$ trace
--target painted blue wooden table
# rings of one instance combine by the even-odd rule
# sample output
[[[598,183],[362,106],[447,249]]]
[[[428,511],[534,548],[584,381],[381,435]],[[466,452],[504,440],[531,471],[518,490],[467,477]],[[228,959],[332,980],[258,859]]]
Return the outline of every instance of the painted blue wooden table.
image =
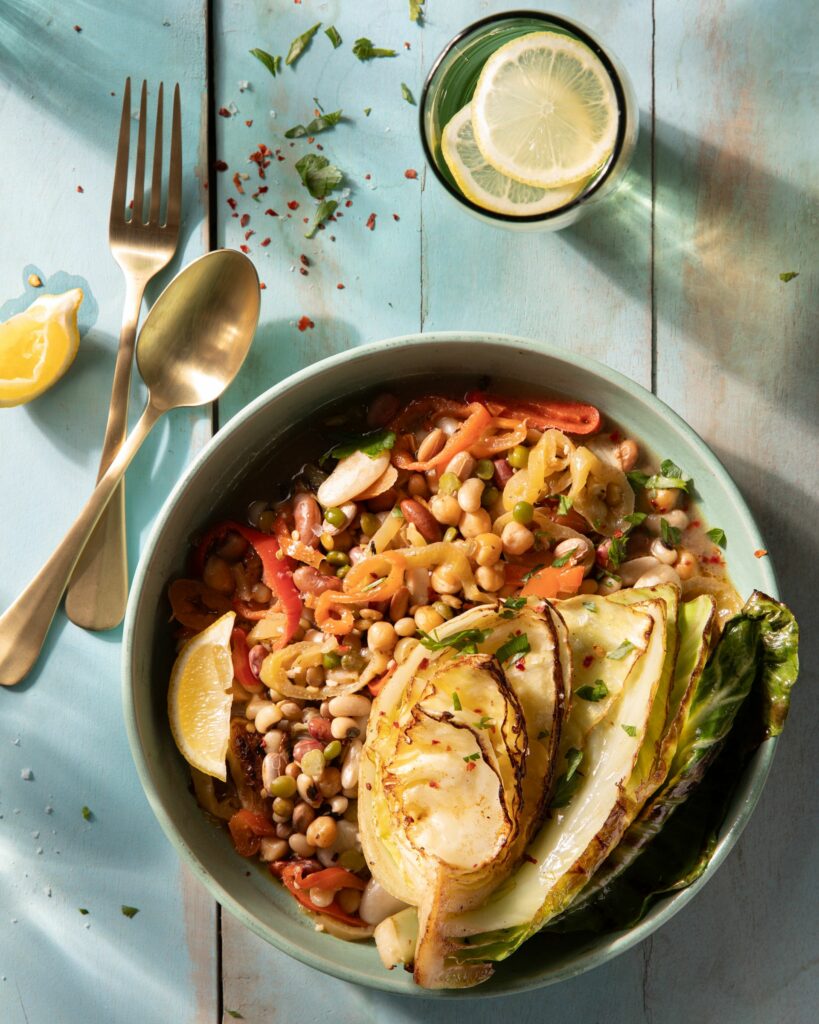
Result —
[[[10,602],[56,544],[92,486],[102,440],[124,288],[106,245],[106,222],[124,75],[181,82],[185,138],[185,221],[180,253],[148,299],[181,263],[216,245],[247,246],[266,287],[260,328],[247,364],[218,409],[172,415],[141,452],[128,474],[129,544],[132,567],[151,520],[184,466],[219,424],[288,372],[348,346],[409,331],[470,328],[542,337],[605,361],[661,395],[710,442],[739,483],[763,526],[786,599],[802,618],[804,673],[767,790],[739,845],[704,893],[651,939],[601,969],[550,989],[498,1003],[409,1001],[357,989],[291,961],[239,926],[185,873],[148,809],[126,746],[119,697],[120,633],[88,635],[58,616],[39,667],[22,686],[0,693],[0,1020],[4,1024],[207,1023],[239,1017],[251,1022],[491,1021],[501,1014],[533,1022],[557,1017],[575,1022],[806,1022],[815,1020],[819,996],[814,770],[816,630],[810,628],[816,559],[816,193],[809,188],[817,161],[811,86],[817,23],[797,0],[584,0],[556,0],[555,8],[590,25],[624,61],[635,82],[643,128],[633,169],[618,197],[599,215],[560,235],[508,235],[475,222],[456,208],[424,169],[414,109],[401,99],[401,81],[418,95],[425,71],[448,38],[474,18],[510,6],[493,0],[428,0],[424,26],[409,22],[406,0],[346,3],[312,0],[1,0],[0,7],[0,320],[32,300],[27,276],[36,271],[51,292],[79,283],[85,290],[81,352],[68,376],[48,395],[24,408],[0,411],[0,608]],[[315,101],[350,118],[324,139],[326,153],[344,169],[351,189],[342,219],[310,241],[304,238],[305,195],[297,179],[284,129],[313,116]],[[316,22],[336,25],[344,41],[337,51],[321,32],[301,60],[274,79],[247,51],[256,46],[285,55],[289,40]],[[358,63],[349,51],[360,34],[399,51],[397,59]],[[261,182],[250,156],[261,143],[280,153]]]

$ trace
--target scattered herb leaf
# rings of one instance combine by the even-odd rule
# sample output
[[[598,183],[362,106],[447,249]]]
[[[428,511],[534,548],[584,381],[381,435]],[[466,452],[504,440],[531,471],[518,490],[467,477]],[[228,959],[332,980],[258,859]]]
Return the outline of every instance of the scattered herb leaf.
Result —
[[[665,518],[660,518],[660,532],[663,543],[669,547],[675,547],[680,543],[682,534],[680,529],[672,526]]]
[[[621,660],[632,651],[635,649],[635,645],[629,640],[624,640],[616,649],[609,652],[606,656],[608,660]]]
[[[330,199],[323,199],[317,208],[312,222],[309,227],[304,237],[309,238],[313,237],[321,224],[330,216],[334,213],[338,205],[337,201]]]
[[[644,488],[650,479],[648,475],[640,471],[633,471],[626,473],[627,479],[634,489]]]
[[[626,558],[628,538],[627,536],[622,538],[612,537],[608,552],[608,559],[611,565],[615,568],[619,567]]]
[[[550,804],[550,808],[557,809],[568,806],[578,787],[582,776],[577,770],[583,759],[583,753],[575,748],[569,748],[566,753],[567,770],[558,777],[553,798]]]
[[[647,517],[647,513],[636,512],[624,517],[624,521],[629,524],[633,528],[642,524]]]
[[[559,516],[566,516],[572,508],[573,500],[566,495],[561,494],[559,497],[558,507],[557,512]]]
[[[373,459],[385,451],[393,449],[396,438],[395,432],[383,429],[342,443],[333,448],[330,453],[330,457],[340,460],[360,451],[369,457]],[[400,512],[400,507],[396,507]]]
[[[458,694],[455,690],[452,695],[452,701],[454,710],[458,711],[462,711],[462,705]]]
[[[637,728],[633,725],[621,724],[622,729],[631,737],[636,737],[637,733]]]
[[[592,684],[588,684],[581,687],[577,690],[577,696],[584,700],[591,702],[598,702],[609,695],[609,690],[603,679],[598,679]]]
[[[503,609],[500,613],[500,617],[507,619],[514,618],[514,612],[525,606],[527,602],[525,597],[509,597],[502,602]]]
[[[342,43],[342,39],[338,31],[335,26],[331,26],[325,29],[325,34],[331,42],[334,49],[339,47]]]
[[[296,162],[295,167],[303,183],[313,197],[317,199],[322,199],[329,193],[335,190],[342,182],[343,174],[339,168],[332,164],[324,157],[313,153],[309,153]]]
[[[339,110],[334,112],[323,114],[313,120],[306,126],[301,124],[295,126],[287,130],[284,134],[285,138],[291,139],[300,138],[306,136],[313,136],[334,126],[341,120],[343,111]]]
[[[480,757],[479,751],[474,753],[463,757],[464,762],[468,762],[477,761]]]
[[[419,631],[421,642],[427,649],[433,651],[451,648],[466,653],[476,653],[477,649],[476,645],[485,641],[491,630],[487,629],[472,628],[459,631],[441,640],[437,640],[426,633]]]
[[[364,107],[364,112],[365,116],[369,117],[372,109],[371,107],[366,107],[365,109]]]
[[[83,806],[81,811],[83,819],[87,821],[92,820],[93,814],[89,807]]]
[[[392,516],[399,519],[403,519],[404,517],[403,513],[400,506],[396,506],[392,509],[391,514]]]
[[[124,905],[121,906],[121,911],[123,915],[129,918],[133,918],[137,914],[139,913],[139,909],[135,907]]]
[[[285,62],[288,66],[296,62],[307,47],[321,25],[320,21],[292,41]]]
[[[679,489],[687,492],[692,483],[691,478],[686,476],[682,470],[672,460],[666,459],[661,462],[659,474],[652,475],[645,483],[645,487],[652,490],[665,489]]]
[[[575,553],[576,548],[574,548],[565,554],[555,559],[552,564],[552,568],[559,568],[565,566]]]
[[[245,1019],[241,1013],[237,1010],[225,1009],[225,1012],[230,1016],[235,1019],[239,1019],[243,1020]]]
[[[372,41],[366,37],[362,37],[355,42],[352,48],[353,54],[361,61],[367,61],[375,58],[392,57],[396,56],[396,51],[392,49],[380,48],[374,47]]]
[[[80,907],[82,908],[78,908],[80,914],[83,915],[88,915],[90,911],[86,908]]]
[[[416,102],[412,93],[408,86],[402,82],[401,85],[401,91],[403,99],[408,103],[414,106]]]
[[[281,64],[281,57],[272,55],[263,49],[255,48],[248,52],[261,62],[269,71],[274,78],[280,70]]]
[[[723,529],[717,527],[707,530],[707,535],[712,542],[723,548],[725,548],[727,544],[727,538]]]
[[[502,664],[509,660],[517,655],[522,655],[528,653],[531,649],[527,634],[523,633],[518,635],[513,636],[496,650],[495,655],[498,661]]]
[[[582,602],[582,606],[588,611],[592,613],[597,613],[598,609],[596,604],[592,601],[588,600]]]
[[[425,0],[409,0],[409,17],[412,22],[421,22],[423,19],[423,10],[422,10]]]
[[[540,563],[535,565],[532,569],[521,577],[521,582],[526,583],[542,569],[546,567],[545,563]]]
[[[474,724],[477,729],[483,730],[491,728],[494,724],[492,718],[486,715],[482,715],[478,722]]]
[[[779,274],[779,279],[783,282],[787,283],[799,276],[799,272],[790,271],[788,272],[783,272]]]

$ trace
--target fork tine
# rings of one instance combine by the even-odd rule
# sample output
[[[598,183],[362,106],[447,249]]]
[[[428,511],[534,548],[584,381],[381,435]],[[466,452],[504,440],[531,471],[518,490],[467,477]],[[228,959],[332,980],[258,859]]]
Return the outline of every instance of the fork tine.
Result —
[[[133,214],[132,221],[140,223],[144,221],[143,210],[144,180],[146,137],[147,97],[147,82],[143,79],[140,107],[137,151],[134,183]]]
[[[177,83],[174,90],[170,164],[169,171],[169,188],[165,226],[175,229],[179,227],[181,206],[182,176],[182,153],[180,95],[179,84]]]
[[[162,164],[163,148],[163,83],[160,82],[158,91],[156,120],[151,191],[151,200],[149,218],[149,223],[159,224],[161,197]]]
[[[129,156],[130,128],[131,80],[128,76],[125,82],[119,135],[110,213],[110,222],[118,224],[123,221],[127,187],[127,175]]]

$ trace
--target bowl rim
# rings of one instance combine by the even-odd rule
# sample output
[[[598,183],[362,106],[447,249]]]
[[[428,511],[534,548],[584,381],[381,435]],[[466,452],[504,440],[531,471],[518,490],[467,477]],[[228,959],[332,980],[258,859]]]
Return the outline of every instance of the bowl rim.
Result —
[[[348,349],[307,366],[276,383],[236,413],[194,457],[161,506],[142,549],[130,590],[122,638],[122,696],[126,733],[137,773],[148,802],[162,829],[182,859],[217,901],[253,932],[296,960],[337,978],[395,994],[431,998],[493,998],[535,990],[571,978],[603,964],[638,944],[685,907],[719,868],[745,828],[759,800],[773,760],[778,738],[773,736],[762,743],[738,784],[731,801],[739,809],[720,833],[712,856],[703,874],[688,887],[658,901],[637,925],[609,936],[603,944],[577,954],[571,962],[552,969],[548,976],[528,977],[516,984],[512,977],[501,987],[433,991],[417,988],[407,989],[392,982],[393,973],[371,976],[327,957],[305,952],[282,932],[275,932],[261,922],[211,874],[183,838],[153,782],[149,762],[141,743],[134,697],[134,639],[141,594],[151,560],[169,517],[192,479],[218,448],[251,418],[292,389],[313,377],[321,376],[342,363],[410,345],[421,346],[438,343],[486,344],[517,348],[537,357],[545,357],[603,378],[637,400],[649,405],[683,434],[701,458],[713,468],[758,548],[767,548],[764,539],[742,495],[722,463],[692,427],[652,392],[597,360],[547,342],[501,333],[466,331],[441,331],[405,334]],[[778,599],[779,590],[772,562],[766,557],[758,566],[763,582],[759,588]]]
[[[419,97],[418,114],[421,143],[427,163],[438,181],[453,198],[470,210],[490,220],[503,225],[547,223],[586,203],[599,191],[612,175],[624,147],[629,116],[626,88],[615,61],[586,27],[564,15],[534,9],[516,9],[488,15],[470,23],[447,42],[436,58],[425,77]],[[518,18],[527,18],[560,27],[576,37],[598,57],[610,78],[618,103],[618,126],[614,147],[603,171],[590,187],[560,207],[540,214],[516,215],[490,210],[477,204],[451,185],[438,167],[427,133],[425,119],[428,95],[434,77],[455,46],[474,32],[486,26]]]

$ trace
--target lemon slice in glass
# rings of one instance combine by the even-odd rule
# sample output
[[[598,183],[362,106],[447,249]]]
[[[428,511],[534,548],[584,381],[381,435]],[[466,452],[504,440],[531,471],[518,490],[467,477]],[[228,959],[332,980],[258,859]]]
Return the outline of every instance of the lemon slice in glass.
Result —
[[[487,161],[506,176],[539,188],[557,188],[590,177],[612,154],[618,129],[618,104],[611,79],[600,59],[579,40],[552,32],[529,33],[500,47],[487,61],[478,80],[472,102],[472,119],[476,142]]]
[[[233,674],[230,640],[235,618],[235,612],[228,612],[190,640],[180,651],[172,670],[168,696],[168,712],[172,733],[178,748],[187,762],[199,771],[222,780],[226,780],[226,759],[230,730],[231,691]]]
[[[43,294],[25,310],[13,316],[0,326],[0,407],[9,407],[25,403],[37,397],[59,380],[74,360],[79,346],[79,334],[77,324],[77,312],[83,297],[82,289],[76,288],[58,295]]]
[[[580,191],[581,185],[577,184],[548,190],[524,184],[502,174],[486,161],[475,142],[471,117],[471,108],[468,104],[450,120],[443,131],[441,143],[443,156],[461,192],[474,203],[487,210],[513,216],[527,216],[547,213],[569,203]]]

